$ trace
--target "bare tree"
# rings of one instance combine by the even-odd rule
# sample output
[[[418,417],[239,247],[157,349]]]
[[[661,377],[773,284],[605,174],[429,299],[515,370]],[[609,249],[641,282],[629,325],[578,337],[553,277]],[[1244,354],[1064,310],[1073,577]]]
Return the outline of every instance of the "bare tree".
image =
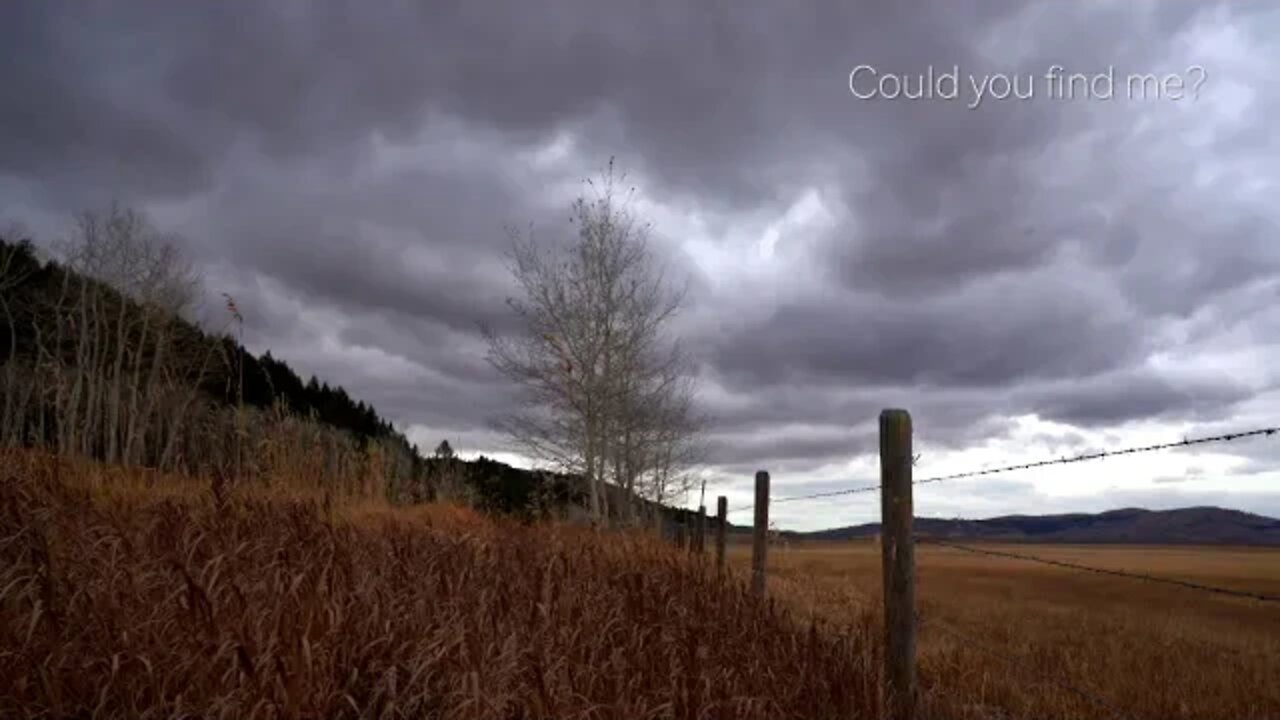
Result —
[[[702,460],[705,450],[701,439],[706,420],[695,411],[694,367],[677,345],[669,349],[662,362],[649,365],[647,382],[631,384],[632,392],[622,396],[628,402],[615,450],[621,472],[615,473],[616,481],[628,491],[658,504],[670,502],[690,489],[695,480],[689,471]]]
[[[571,205],[576,234],[569,242],[542,244],[532,235],[512,234],[511,271],[523,297],[507,299],[519,329],[504,336],[486,328],[490,363],[522,390],[521,407],[502,420],[501,426],[521,449],[537,461],[587,479],[592,517],[598,521],[610,514],[605,483],[611,480],[629,498],[637,491],[660,502],[680,470],[692,461],[698,424],[693,415],[692,365],[680,345],[669,337],[671,324],[685,295],[672,289],[654,262],[647,243],[649,227],[636,221],[625,198],[619,197],[612,159],[600,184],[587,180],[591,197],[581,196]],[[632,513],[631,503],[622,511]]]
[[[456,454],[446,438],[436,446],[430,462],[428,475],[425,479],[428,487],[426,494],[430,500],[439,500],[456,504],[473,505],[476,499],[466,480],[465,473],[465,465],[457,459]]]
[[[199,293],[199,278],[177,250],[172,238],[156,232],[140,213],[114,205],[105,211],[80,214],[74,234],[62,243],[58,257],[62,265],[48,265],[49,281],[58,284],[35,293],[35,304],[23,310],[35,345],[27,352],[29,380],[37,417],[24,419],[7,406],[12,393],[6,392],[5,427],[34,425],[40,435],[33,442],[51,442],[60,453],[100,457],[109,462],[132,464],[156,458],[166,435],[178,433],[183,417],[166,417],[175,396],[196,394],[198,382],[193,381],[193,357],[180,346],[205,343],[179,340],[179,326]],[[44,437],[46,407],[51,411],[53,438]],[[22,399],[24,415],[30,402]],[[13,368],[6,368],[7,381]]]
[[[226,294],[228,316],[220,330],[216,318],[200,324],[192,317],[201,281],[172,238],[155,230],[141,213],[118,206],[79,215],[73,231],[47,262],[37,256],[33,243],[12,241],[26,234],[6,227],[0,250],[0,445],[38,446],[126,465],[144,465],[196,474],[242,477],[265,482],[285,481],[302,486],[400,499],[404,486],[422,471],[414,450],[400,439],[385,437],[359,439],[349,431],[322,425],[315,415],[291,417],[282,401],[267,412],[246,406],[246,361],[239,308]],[[223,382],[236,403],[230,409],[217,392]],[[270,385],[271,375],[257,374]]]
[[[146,429],[163,395],[171,395],[175,378],[185,380],[190,360],[173,351],[173,327],[191,308],[199,292],[199,278],[175,247],[174,239],[156,232],[141,213],[114,205],[104,212],[85,212],[79,217],[78,231],[67,248],[68,267],[94,282],[80,282],[79,305],[81,347],[76,377],[81,378],[86,398],[80,434],[81,452],[88,454],[96,447],[108,462],[138,462],[145,449]]]

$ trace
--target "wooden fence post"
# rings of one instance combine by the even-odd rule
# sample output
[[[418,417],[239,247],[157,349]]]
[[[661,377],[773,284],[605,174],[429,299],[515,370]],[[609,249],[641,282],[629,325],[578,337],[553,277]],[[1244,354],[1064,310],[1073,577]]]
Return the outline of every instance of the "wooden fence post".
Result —
[[[678,521],[676,527],[676,547],[683,550],[686,546],[686,538],[687,536],[685,518],[681,516]]]
[[[686,549],[690,555],[696,554],[697,550],[697,529],[696,518],[691,511],[686,517],[688,523],[687,532],[687,544]]]
[[[765,598],[769,491],[769,472],[761,470],[755,474],[755,491],[752,570],[752,592],[761,599]]]
[[[885,409],[880,416],[881,503],[882,518],[881,537],[885,633],[885,696],[889,719],[908,720],[913,717],[915,701],[915,623],[912,479],[912,429],[909,412],[898,409]]]
[[[696,554],[703,555],[705,548],[706,526],[706,507],[700,504],[695,527],[696,549]]]
[[[716,549],[716,557],[717,569],[719,573],[723,574],[725,569],[726,557],[727,513],[727,496],[719,496],[717,500]]]

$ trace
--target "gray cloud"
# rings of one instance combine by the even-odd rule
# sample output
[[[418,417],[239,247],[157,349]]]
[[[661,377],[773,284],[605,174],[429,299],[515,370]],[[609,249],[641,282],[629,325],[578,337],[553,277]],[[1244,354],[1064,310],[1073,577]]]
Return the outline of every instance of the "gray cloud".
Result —
[[[741,377],[744,382],[775,382],[785,376],[801,381],[882,384],[911,384],[988,387],[1028,380],[1088,376],[1141,358],[1143,337],[1133,333],[1136,319],[1103,288],[1092,290],[1079,280],[1044,272],[997,279],[930,300],[893,302],[853,295],[832,295],[783,306],[721,348],[715,364],[731,378]],[[1019,304],[1004,304],[1007,297],[1018,297]]]
[[[1267,75],[1277,55],[1264,30],[1280,23],[1263,8],[1146,2],[1099,4],[936,2],[908,8],[887,1],[799,10],[762,2],[735,5],[732,13],[705,4],[619,5],[603,13],[585,0],[477,8],[460,2],[325,3],[117,5],[17,2],[0,6],[0,39],[10,59],[0,69],[0,197],[6,217],[43,219],[118,199],[146,208],[167,228],[181,232],[217,287],[242,296],[253,344],[351,389],[398,422],[488,445],[497,442],[487,425],[510,398],[486,367],[475,327],[505,322],[504,227],[532,223],[540,238],[563,237],[573,185],[615,153],[662,216],[654,247],[693,286],[683,327],[711,388],[703,400],[715,419],[711,459],[734,476],[764,465],[788,474],[825,473],[874,449],[875,416],[883,406],[910,407],[923,445],[942,452],[1010,435],[1016,416],[1034,415],[1082,430],[1116,432],[1136,421],[1222,425],[1266,415],[1252,400],[1274,386],[1280,316],[1271,312],[1280,260],[1272,201],[1278,140],[1263,121],[1278,97]],[[971,110],[963,101],[856,100],[848,93],[848,73],[858,63],[903,76],[935,69],[1041,77],[1055,63],[1070,72],[1181,72],[1194,62],[1210,72],[1199,101],[988,101]],[[1032,507],[1051,500],[1009,489]]]
[[[1253,393],[1247,386],[1222,376],[1173,381],[1148,371],[1141,370],[1118,373],[1033,392],[1029,405],[1046,418],[1084,426],[1113,424],[1131,420],[1164,418],[1206,421],[1220,420],[1228,414],[1234,405],[1250,397]]]
[[[809,426],[792,429],[778,428],[750,435],[729,433],[710,436],[706,460],[732,472],[752,472],[759,468],[796,473],[814,469],[836,457],[861,455],[873,452],[878,446],[877,436],[868,429],[855,430],[839,426]]]

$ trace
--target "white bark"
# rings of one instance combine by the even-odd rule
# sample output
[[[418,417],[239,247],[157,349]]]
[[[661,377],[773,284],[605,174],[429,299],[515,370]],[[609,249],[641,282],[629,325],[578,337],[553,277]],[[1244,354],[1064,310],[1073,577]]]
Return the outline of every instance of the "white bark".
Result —
[[[505,335],[487,330],[490,363],[522,390],[522,407],[504,420],[503,427],[523,452],[564,472],[582,474],[587,480],[593,519],[601,520],[610,512],[603,484],[610,480],[625,491],[660,489],[651,499],[663,500],[662,486],[639,481],[641,477],[655,472],[667,479],[693,457],[681,448],[691,447],[699,426],[693,421],[691,364],[669,336],[670,325],[684,297],[670,289],[663,274],[655,268],[647,243],[648,227],[639,225],[615,190],[612,164],[594,198],[581,198],[572,206],[577,238],[563,246],[540,246],[534,238],[514,236],[511,269],[523,297],[509,300],[520,329]]]

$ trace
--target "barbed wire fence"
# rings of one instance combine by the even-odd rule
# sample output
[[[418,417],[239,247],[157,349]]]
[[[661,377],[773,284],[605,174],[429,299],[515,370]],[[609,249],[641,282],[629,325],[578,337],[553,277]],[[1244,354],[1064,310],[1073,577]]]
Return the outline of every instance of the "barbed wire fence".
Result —
[[[1095,452],[1024,463],[1013,464],[936,476],[912,481],[912,485],[918,485],[1054,466],[1070,464],[1130,455],[1266,436],[1273,436],[1280,431],[1279,426],[1216,435],[1163,443],[1131,447],[1117,450]],[[880,491],[883,486],[875,484],[795,496],[769,499],[770,505]],[[729,508],[729,513],[753,509],[753,503]]]
[[[915,538],[917,543],[937,545],[970,553],[994,557],[1021,560],[1070,569],[1151,582],[1172,585],[1212,593],[1273,603],[1280,603],[1280,596],[1257,592],[1237,590],[1176,579],[1126,571],[1094,567],[1081,564],[1043,558],[1035,556],[964,545],[928,536]]]
[[[886,410],[881,416],[881,481],[833,490],[774,498],[769,495],[769,473],[762,471],[756,474],[756,502],[728,508],[725,496],[719,498],[715,525],[717,562],[722,571],[725,566],[724,549],[729,514],[753,510],[752,590],[764,597],[767,550],[777,532],[767,518],[770,505],[817,500],[875,492],[881,493],[882,518],[879,537],[884,558],[886,646],[885,659],[886,697],[893,699],[891,711],[895,718],[910,718],[914,707],[915,632],[919,621],[914,595],[914,544],[929,544],[975,555],[1021,561],[1139,581],[1180,587],[1189,590],[1268,603],[1280,603],[1280,596],[1256,591],[1235,589],[1144,573],[1112,569],[954,542],[950,538],[915,534],[912,530],[913,503],[911,491],[914,486],[1134,455],[1277,435],[1280,425],[1167,442],[1093,452],[912,479],[912,469],[920,457],[911,454],[910,416],[903,410]],[[968,646],[1018,668],[1020,662],[948,624],[932,618],[926,624],[958,638]],[[1053,685],[1084,699],[1114,717],[1128,717],[1113,704],[1091,692],[1054,678],[1042,677],[1038,681]],[[699,510],[699,529],[705,522],[705,511]]]

